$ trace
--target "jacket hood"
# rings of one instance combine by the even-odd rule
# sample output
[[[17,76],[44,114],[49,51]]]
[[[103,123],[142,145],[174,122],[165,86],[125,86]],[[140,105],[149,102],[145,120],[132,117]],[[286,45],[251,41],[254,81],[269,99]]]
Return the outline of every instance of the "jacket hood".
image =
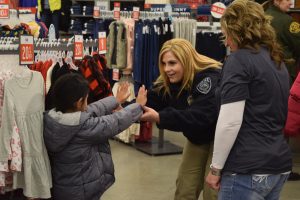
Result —
[[[55,110],[51,110],[44,113],[44,132],[43,130],[45,144],[47,148],[48,151],[53,152],[59,152],[63,150],[77,133],[80,131],[82,125],[79,122],[81,113],[80,112],[72,114],[62,114],[64,113],[53,111]],[[73,122],[71,121],[74,120]]]

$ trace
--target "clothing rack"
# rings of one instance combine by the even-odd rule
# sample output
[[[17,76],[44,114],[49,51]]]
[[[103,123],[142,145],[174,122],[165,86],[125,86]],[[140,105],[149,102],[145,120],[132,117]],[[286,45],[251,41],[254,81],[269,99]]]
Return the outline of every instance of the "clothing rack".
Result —
[[[73,51],[74,49],[74,40],[75,39],[71,38],[69,40],[65,40],[65,39],[62,40],[60,39],[49,42],[48,39],[34,39],[34,50],[37,51]],[[4,55],[9,54],[19,54],[19,38],[15,37],[0,37],[0,54]],[[84,48],[93,48],[97,49],[98,47],[98,40],[96,39],[87,39],[83,41],[83,44]]]

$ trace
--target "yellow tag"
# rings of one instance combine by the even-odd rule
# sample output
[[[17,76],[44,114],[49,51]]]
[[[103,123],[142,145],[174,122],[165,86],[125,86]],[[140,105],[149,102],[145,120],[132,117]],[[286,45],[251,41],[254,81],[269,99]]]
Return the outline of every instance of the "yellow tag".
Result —
[[[291,33],[299,33],[300,31],[300,24],[296,22],[292,22],[290,25],[289,30]]]

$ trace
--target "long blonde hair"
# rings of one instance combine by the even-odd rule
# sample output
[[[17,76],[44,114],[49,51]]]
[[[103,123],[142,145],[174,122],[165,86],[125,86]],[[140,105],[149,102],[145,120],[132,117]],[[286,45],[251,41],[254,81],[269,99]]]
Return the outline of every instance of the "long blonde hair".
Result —
[[[192,86],[193,81],[195,74],[206,69],[211,68],[220,68],[222,64],[215,60],[200,54],[194,49],[190,42],[184,39],[175,38],[167,41],[164,43],[160,51],[159,58],[159,68],[160,74],[154,84],[155,88],[158,92],[162,91],[164,96],[168,94],[170,96],[170,87],[169,89],[170,83],[168,77],[164,71],[162,61],[163,57],[166,52],[172,52],[182,65],[184,69],[184,74],[179,93],[178,92],[177,98],[181,94],[184,89],[190,91]]]
[[[282,61],[283,63],[284,55],[281,47],[278,43],[276,39],[276,34],[271,24],[271,17],[265,14],[262,6],[254,1],[248,0],[235,0],[225,11],[221,19],[221,27],[239,48],[243,48],[252,49],[257,51],[263,46],[267,48],[270,52],[270,56],[276,63],[280,68]]]

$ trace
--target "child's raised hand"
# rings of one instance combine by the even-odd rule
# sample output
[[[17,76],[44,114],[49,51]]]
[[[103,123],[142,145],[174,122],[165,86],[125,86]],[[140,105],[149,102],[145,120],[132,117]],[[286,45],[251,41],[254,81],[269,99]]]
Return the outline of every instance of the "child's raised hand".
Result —
[[[145,106],[147,101],[147,90],[146,90],[144,85],[140,87],[138,93],[138,94],[136,98],[136,103],[138,103],[142,105],[143,106]]]
[[[117,92],[116,97],[117,101],[121,104],[125,102],[130,95],[129,87],[129,83],[127,82],[120,82]]]

